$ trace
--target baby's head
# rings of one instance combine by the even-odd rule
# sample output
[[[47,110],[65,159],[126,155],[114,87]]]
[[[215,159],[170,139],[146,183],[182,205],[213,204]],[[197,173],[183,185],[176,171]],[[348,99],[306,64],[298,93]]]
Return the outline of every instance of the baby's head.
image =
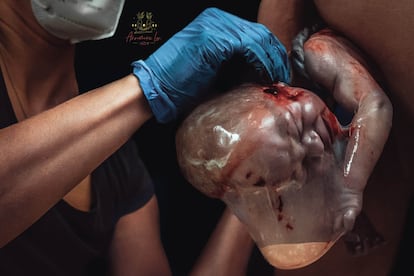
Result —
[[[262,86],[254,84],[243,84],[197,107],[184,121],[177,132],[176,139],[178,161],[184,175],[191,184],[209,197],[219,198],[225,202],[248,228],[251,235],[271,264],[280,268],[295,268],[309,264],[323,255],[343,232],[341,226],[335,225],[335,218],[341,207],[344,190],[342,183],[343,153],[347,141],[342,127],[320,98],[308,90],[277,83],[271,86]],[[281,252],[296,250],[296,257],[288,256]],[[273,247],[277,246],[277,255]]]

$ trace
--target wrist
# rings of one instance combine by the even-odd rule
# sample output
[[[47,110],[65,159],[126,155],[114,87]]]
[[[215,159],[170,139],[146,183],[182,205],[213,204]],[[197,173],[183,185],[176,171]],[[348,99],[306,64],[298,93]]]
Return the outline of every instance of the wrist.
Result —
[[[133,69],[133,75],[137,78],[139,85],[140,89],[148,104],[150,108],[153,115],[154,115],[158,122],[165,123],[176,118],[177,115],[175,106],[166,93],[161,89],[160,85],[156,82],[156,78],[153,74],[152,70],[146,65],[144,61],[139,60],[132,63]]]

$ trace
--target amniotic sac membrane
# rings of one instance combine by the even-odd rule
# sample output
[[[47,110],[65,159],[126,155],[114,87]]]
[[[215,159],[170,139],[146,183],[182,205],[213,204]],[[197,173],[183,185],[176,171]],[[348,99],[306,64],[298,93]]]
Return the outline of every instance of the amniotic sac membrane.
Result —
[[[275,83],[269,86],[263,86],[255,84],[243,84],[197,107],[183,122],[176,134],[177,158],[183,174],[192,185],[207,196],[221,199],[246,226],[251,236],[269,263],[277,268],[286,269],[295,269],[311,264],[323,256],[346,231],[343,220],[349,210],[361,204],[362,198],[361,192],[346,188],[343,181],[345,149],[348,141],[348,129],[342,126],[321,99],[312,92],[302,88],[288,86],[282,83]]]

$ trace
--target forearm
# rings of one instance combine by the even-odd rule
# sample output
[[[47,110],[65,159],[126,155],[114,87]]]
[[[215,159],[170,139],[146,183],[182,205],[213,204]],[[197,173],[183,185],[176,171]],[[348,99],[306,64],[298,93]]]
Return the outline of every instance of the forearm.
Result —
[[[2,246],[28,227],[118,148],[152,115],[140,90],[137,79],[131,75],[113,83],[86,93],[40,114],[6,128],[0,130],[0,180],[0,224],[9,226],[0,228],[0,245]]]
[[[245,275],[248,263],[254,244],[246,228],[232,212],[227,207],[220,220],[198,260],[191,273],[191,276],[205,275],[228,276],[234,275],[237,276]]]

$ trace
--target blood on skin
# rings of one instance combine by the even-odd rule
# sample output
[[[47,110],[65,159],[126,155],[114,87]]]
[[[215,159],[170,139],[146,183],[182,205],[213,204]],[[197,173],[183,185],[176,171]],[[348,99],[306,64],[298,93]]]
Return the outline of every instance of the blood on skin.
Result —
[[[278,197],[278,204],[275,209],[276,209],[278,213],[277,215],[277,219],[280,223],[283,219],[284,221],[284,216],[283,211],[284,203],[280,194]],[[287,230],[292,230],[294,229],[293,225],[289,222],[286,222],[285,226]]]
[[[262,90],[267,94],[269,94],[272,100],[277,102],[278,105],[284,105],[286,106],[296,101],[300,101],[306,94],[305,93],[306,91],[297,87],[293,88],[280,83],[276,83],[272,85],[267,87],[263,87]],[[346,136],[346,133],[343,128],[340,127],[335,116],[328,108],[324,108],[321,115],[328,129],[334,137],[331,137],[331,140],[339,136]]]
[[[337,119],[333,113],[327,108],[324,108],[321,115],[322,115],[322,118],[327,126],[329,126],[328,129],[333,133],[331,133],[334,137],[331,137],[331,140],[334,140],[335,137],[341,137],[348,136],[346,133],[346,130],[345,130],[339,126],[341,125],[337,123]]]
[[[287,222],[286,227],[288,230],[293,230],[293,226],[289,223],[288,224]]]
[[[263,92],[264,92],[270,95],[274,96],[273,99],[277,99],[278,104],[282,104],[287,105],[297,100],[303,95],[303,91],[300,89],[289,89],[289,87],[279,83],[276,83],[268,87],[263,87]]]
[[[277,208],[279,212],[282,212],[283,210],[283,203],[281,195],[278,196],[279,204]]]

